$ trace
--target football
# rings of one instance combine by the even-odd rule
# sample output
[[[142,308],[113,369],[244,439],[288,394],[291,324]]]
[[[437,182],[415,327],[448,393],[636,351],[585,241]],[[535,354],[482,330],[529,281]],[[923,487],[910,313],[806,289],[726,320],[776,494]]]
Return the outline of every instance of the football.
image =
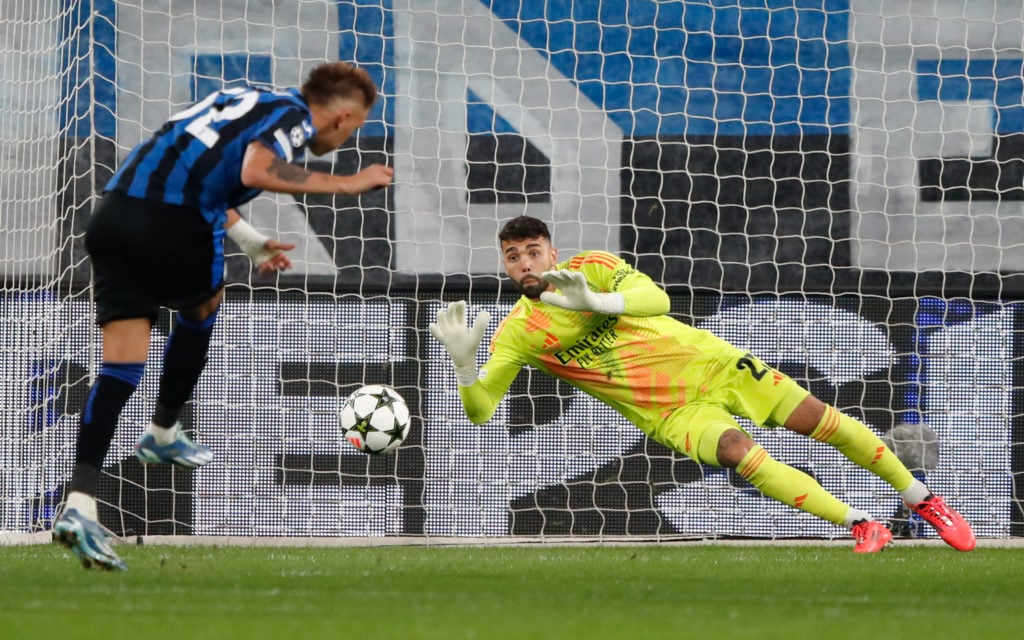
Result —
[[[406,438],[410,425],[410,413],[402,396],[393,388],[383,385],[367,385],[358,389],[348,397],[341,410],[339,418],[343,436],[351,445],[368,454],[385,454],[393,452]]]

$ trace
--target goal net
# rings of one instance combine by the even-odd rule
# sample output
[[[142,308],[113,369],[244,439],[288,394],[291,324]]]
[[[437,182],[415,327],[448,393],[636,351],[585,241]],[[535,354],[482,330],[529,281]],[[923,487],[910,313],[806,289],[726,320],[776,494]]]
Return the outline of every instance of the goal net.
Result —
[[[242,211],[254,226],[296,246],[293,271],[274,278],[260,276],[229,241],[228,289],[205,370],[182,425],[217,453],[214,463],[195,471],[139,465],[131,450],[152,411],[170,314],[156,323],[144,381],[124,412],[100,481],[100,520],[118,535],[474,538],[585,539],[715,537],[838,537],[846,531],[767,499],[730,471],[697,464],[651,441],[608,407],[536,371],[524,370],[490,423],[475,427],[464,418],[447,355],[426,329],[443,303],[461,298],[492,314],[491,334],[517,297],[503,276],[495,236],[504,220],[524,213],[549,221],[561,259],[584,249],[604,249],[625,257],[670,291],[673,315],[749,350],[889,439],[903,459],[989,538],[1023,535],[1022,324],[1024,320],[1024,13],[1018,0],[825,0],[793,3],[685,0],[531,2],[526,0],[282,0],[275,2],[164,0],[46,0],[5,3],[0,29],[0,248],[0,533],[45,532],[67,490],[79,414],[101,358],[82,237],[98,193],[126,153],[176,112],[214,90],[245,83],[295,87],[322,60],[345,59],[365,67],[382,91],[365,125],[337,155],[306,160],[310,168],[346,174],[375,161],[395,167],[394,186],[356,198],[261,196]],[[904,514],[895,491],[827,446],[787,432],[749,428],[772,455],[814,476],[840,499],[890,521],[902,536],[933,536]],[[393,456],[367,457],[343,441],[336,417],[347,394],[364,383],[392,384],[407,399],[414,417],[410,437]]]

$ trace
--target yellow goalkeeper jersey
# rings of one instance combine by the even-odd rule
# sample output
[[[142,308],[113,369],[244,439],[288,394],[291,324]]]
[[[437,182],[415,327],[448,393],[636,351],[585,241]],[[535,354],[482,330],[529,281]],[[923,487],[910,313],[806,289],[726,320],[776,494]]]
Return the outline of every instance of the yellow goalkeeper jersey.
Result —
[[[489,419],[521,368],[527,364],[558,378],[604,402],[649,434],[670,412],[699,397],[732,355],[742,352],[712,333],[689,326],[666,315],[669,303],[667,294],[648,277],[615,255],[599,251],[587,251],[559,264],[558,268],[582,272],[593,292],[621,292],[626,302],[624,311],[620,316],[567,310],[522,296],[494,334],[490,344],[490,356],[474,385],[459,388],[467,416],[478,425]]]

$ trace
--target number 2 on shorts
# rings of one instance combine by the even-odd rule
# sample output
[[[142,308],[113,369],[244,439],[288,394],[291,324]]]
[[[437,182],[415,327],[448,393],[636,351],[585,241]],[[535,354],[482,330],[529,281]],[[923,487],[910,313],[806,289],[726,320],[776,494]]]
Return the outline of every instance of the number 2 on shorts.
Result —
[[[748,369],[755,380],[760,381],[768,372],[768,368],[758,368],[754,358],[753,354],[748,352],[743,357],[739,358],[736,364],[736,369]]]

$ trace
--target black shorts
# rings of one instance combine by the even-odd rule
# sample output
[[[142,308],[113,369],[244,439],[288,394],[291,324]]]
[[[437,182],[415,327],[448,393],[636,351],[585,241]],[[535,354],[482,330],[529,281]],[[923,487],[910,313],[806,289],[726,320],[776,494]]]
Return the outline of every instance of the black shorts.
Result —
[[[85,245],[92,263],[94,296],[96,303],[96,322],[101,325],[112,320],[146,317],[155,322],[160,308],[187,309],[206,302],[223,287],[223,241],[215,237],[214,229],[196,209],[129,197],[122,194],[107,192],[94,210],[85,234]]]

